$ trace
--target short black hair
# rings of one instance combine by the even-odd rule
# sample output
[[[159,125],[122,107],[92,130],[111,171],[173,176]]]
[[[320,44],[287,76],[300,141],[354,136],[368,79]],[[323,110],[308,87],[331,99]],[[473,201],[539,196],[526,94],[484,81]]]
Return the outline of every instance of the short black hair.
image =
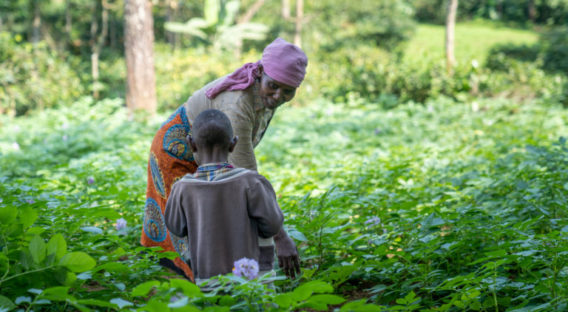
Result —
[[[230,145],[231,139],[233,136],[233,130],[229,118],[221,111],[214,109],[209,109],[200,113],[193,122],[191,133],[196,145],[203,147],[212,147],[216,145],[225,147]]]

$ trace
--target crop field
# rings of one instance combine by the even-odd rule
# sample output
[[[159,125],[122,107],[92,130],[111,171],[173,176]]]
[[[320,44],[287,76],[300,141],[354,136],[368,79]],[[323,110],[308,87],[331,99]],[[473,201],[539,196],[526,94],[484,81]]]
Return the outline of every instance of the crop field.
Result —
[[[66,109],[51,110],[25,119],[0,118],[0,241],[0,299],[3,305],[28,310],[76,310],[137,309],[151,311],[206,309],[212,311],[240,310],[275,311],[290,310],[393,311],[450,311],[465,309],[480,311],[564,311],[568,302],[568,225],[566,212],[568,185],[568,150],[566,140],[568,113],[558,106],[520,104],[507,100],[479,100],[461,104],[443,98],[421,105],[411,104],[384,111],[375,102],[356,101],[342,106],[321,100],[306,107],[282,107],[257,150],[260,171],[273,183],[285,216],[286,230],[297,241],[302,260],[302,274],[297,280],[284,280],[280,274],[251,281],[232,276],[222,279],[223,286],[212,292],[203,292],[189,282],[175,278],[156,264],[155,257],[164,255],[138,245],[143,213],[147,155],[152,136],[163,118],[140,124],[129,120],[120,100],[81,100]],[[126,219],[126,227],[116,230],[117,219]],[[261,283],[272,280],[272,286]]]

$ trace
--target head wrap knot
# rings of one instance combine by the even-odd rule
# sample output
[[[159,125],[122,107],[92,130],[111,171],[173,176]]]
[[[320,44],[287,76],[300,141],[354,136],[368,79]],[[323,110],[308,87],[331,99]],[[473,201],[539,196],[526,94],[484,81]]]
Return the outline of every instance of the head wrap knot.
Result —
[[[299,87],[304,78],[308,59],[304,52],[298,47],[288,42],[281,38],[277,38],[264,49],[262,59],[255,63],[247,63],[232,73],[219,83],[206,91],[207,98],[213,99],[222,92],[228,90],[243,90],[252,85],[259,74],[259,66],[262,65],[265,73],[273,79],[279,82],[296,88]]]

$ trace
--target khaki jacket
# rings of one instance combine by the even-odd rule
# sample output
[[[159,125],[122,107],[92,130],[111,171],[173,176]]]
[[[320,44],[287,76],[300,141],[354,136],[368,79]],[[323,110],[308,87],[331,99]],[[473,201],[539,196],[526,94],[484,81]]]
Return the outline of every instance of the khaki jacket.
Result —
[[[213,99],[209,99],[205,93],[208,89],[226,77],[222,77],[208,84],[204,87],[193,94],[184,104],[190,124],[192,124],[197,115],[203,111],[209,109],[216,109],[225,113],[230,120],[233,130],[235,136],[238,136],[238,142],[234,150],[229,156],[229,162],[235,166],[252,170],[257,170],[257,164],[253,149],[260,141],[275,111],[265,108],[260,98],[258,91],[260,87],[259,82],[255,82],[252,86],[244,90],[222,92]]]

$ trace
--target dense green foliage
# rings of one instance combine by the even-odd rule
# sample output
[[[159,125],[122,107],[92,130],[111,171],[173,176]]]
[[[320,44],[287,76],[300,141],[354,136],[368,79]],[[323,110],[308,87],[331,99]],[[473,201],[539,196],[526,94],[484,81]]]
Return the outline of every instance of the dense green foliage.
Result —
[[[138,246],[144,203],[146,155],[153,133],[162,120],[141,125],[128,120],[121,100],[79,101],[69,108],[50,111],[25,119],[2,118],[0,130],[1,158],[0,246],[0,285],[4,303],[7,299],[21,307],[52,305],[55,311],[69,305],[83,310],[87,307],[139,308],[161,312],[168,303],[173,308],[186,302],[197,307],[225,306],[235,309],[291,309],[304,306],[320,310],[327,304],[343,304],[343,311],[375,311],[369,303],[384,307],[375,310],[461,309],[484,310],[523,308],[530,310],[563,310],[568,302],[566,264],[568,225],[566,212],[568,181],[568,149],[564,137],[568,114],[557,105],[520,105],[507,100],[457,103],[441,98],[423,105],[408,104],[391,110],[380,110],[378,103],[361,100],[340,106],[322,100],[304,108],[282,107],[257,153],[261,172],[273,182],[286,217],[286,228],[299,244],[304,267],[301,279],[291,282],[275,278],[275,290],[256,282],[228,276],[214,293],[203,293],[184,281],[165,279],[167,274],[149,258],[156,253]],[[127,219],[127,229],[115,230],[117,218]]]
[[[286,280],[281,272],[249,281],[231,274],[209,281],[216,286],[208,292],[157,265],[159,258],[177,255],[139,246],[145,198],[147,155],[153,136],[163,120],[198,88],[247,62],[257,61],[264,46],[274,37],[294,38],[294,0],[289,19],[282,17],[281,1],[266,1],[251,21],[268,27],[259,33],[235,25],[255,0],[153,1],[157,93],[161,115],[149,120],[137,121],[124,109],[125,67],[123,55],[124,0],[17,0],[0,2],[0,259],[0,311],[198,311],[566,311],[568,307],[568,125],[568,34],[566,27],[567,0],[460,0],[456,33],[457,66],[450,76],[444,66],[444,28],[445,0],[305,1],[303,47],[309,57],[308,73],[293,102],[279,109],[256,153],[260,172],[272,182],[285,215],[285,228],[298,245],[302,261],[302,275],[296,280]],[[99,67],[100,77],[96,82],[91,73],[91,55],[97,41],[102,42]],[[108,34],[100,41],[103,3],[108,11]],[[184,24],[185,33],[165,31],[171,21]],[[201,19],[209,22],[202,27],[186,27]],[[239,45],[227,39],[250,37]],[[506,22],[525,29],[501,27]]]
[[[557,25],[565,25],[568,14],[568,1],[564,0],[499,0],[495,1],[459,0],[458,18],[461,20],[481,18],[494,20],[521,25],[526,25],[530,23],[536,24]],[[412,2],[416,9],[416,17],[419,21],[440,24],[445,23],[445,16],[447,1],[443,0],[413,0]]]

